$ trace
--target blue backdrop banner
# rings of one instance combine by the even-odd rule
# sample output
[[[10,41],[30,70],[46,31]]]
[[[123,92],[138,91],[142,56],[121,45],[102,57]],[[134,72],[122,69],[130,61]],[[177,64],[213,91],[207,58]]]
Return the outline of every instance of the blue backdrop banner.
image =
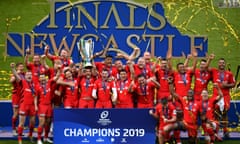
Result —
[[[148,109],[133,109],[129,110],[123,109],[54,109],[54,143],[59,144],[76,144],[85,143],[96,144],[100,143],[109,144],[118,144],[125,143],[134,144],[153,143],[155,139],[155,129],[156,121],[153,117],[149,115]]]
[[[140,48],[140,52],[136,55],[141,55],[146,51],[151,52],[152,56],[157,56],[166,57],[167,51],[171,52],[174,57],[181,57],[190,53],[196,49],[198,52],[198,56],[205,56],[205,54],[208,50],[208,39],[206,35],[184,35],[166,19],[164,12],[164,9],[161,2],[155,1],[146,5],[139,4],[131,1],[107,0],[90,0],[86,1],[79,1],[74,3],[55,1],[50,1],[50,13],[45,17],[35,26],[31,32],[21,33],[8,33],[6,42],[7,52],[8,56],[23,56],[27,47],[31,48],[31,54],[43,54],[44,50],[44,45],[49,45],[51,54],[58,54],[61,49],[64,48],[68,49],[71,56],[74,62],[79,62],[81,59],[78,49],[79,44],[78,42],[82,39],[92,39],[94,42],[94,46],[93,53],[98,52],[104,49],[107,49],[109,54],[116,56],[117,53],[122,53],[127,55],[131,55],[136,47]],[[95,59],[100,61],[106,53],[100,58]]]

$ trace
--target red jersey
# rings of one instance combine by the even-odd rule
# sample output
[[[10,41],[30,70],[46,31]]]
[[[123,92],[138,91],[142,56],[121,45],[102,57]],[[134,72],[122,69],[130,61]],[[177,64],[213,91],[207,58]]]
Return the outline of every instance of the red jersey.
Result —
[[[80,89],[80,99],[89,98],[93,99],[92,95],[92,91],[94,86],[95,78],[91,77],[92,78],[88,79],[86,77],[82,77],[81,76],[79,85]]]
[[[104,81],[100,78],[101,79],[97,79],[94,83],[94,85],[93,89],[97,91],[97,98],[98,98],[97,100],[102,102],[111,101],[111,90],[112,88],[116,88],[114,81],[108,82],[110,81]]]
[[[206,120],[215,120],[214,112],[215,108],[215,105],[217,101],[216,97],[212,97],[206,101],[200,101],[199,104],[199,109],[200,115],[206,118]]]
[[[61,60],[62,64],[62,68],[69,66],[72,62],[73,63],[71,59],[63,59],[58,56],[51,56],[50,59],[53,63],[55,60]]]
[[[227,82],[228,84],[233,83],[235,83],[235,80],[233,74],[229,71],[220,72],[218,69],[213,68],[212,70],[213,76],[213,83],[217,83],[219,86],[224,96],[230,96],[230,88],[221,88],[221,84],[224,82]],[[213,91],[213,95],[216,96],[218,95],[218,92],[216,88],[214,88]]]
[[[159,68],[156,73],[157,77],[157,81],[159,82],[160,86],[160,88],[158,90],[158,99],[160,99],[167,96],[167,97],[170,96],[170,92],[169,87],[168,80],[167,80],[169,76],[172,76],[172,73],[171,72],[167,70],[163,70]]]
[[[152,70],[152,68],[154,64],[153,62],[150,62],[146,63],[146,68],[150,70]]]
[[[39,64],[41,65],[34,65],[33,63],[29,63],[27,66],[27,69],[31,71],[32,73],[32,79],[34,83],[38,83],[39,81],[39,75],[42,73],[46,74],[47,73],[46,70],[43,65]]]
[[[158,104],[156,107],[155,113],[159,118],[159,129],[163,129],[163,128],[167,123],[164,122],[164,118],[169,120],[170,119],[174,117],[175,115],[176,117],[176,111],[174,106],[170,103],[168,103],[166,107],[162,107],[164,106],[162,104]]]
[[[209,71],[201,71],[198,69],[196,69],[194,73],[195,78],[194,89],[194,94],[202,95],[201,94],[202,90],[206,89],[207,91],[207,87],[209,82],[212,78],[211,72]]]
[[[182,74],[181,74],[177,72],[174,72],[174,81],[175,89],[177,94],[182,97],[187,96],[187,93],[190,88],[191,90],[191,86],[192,76],[193,74],[191,70],[190,70],[186,71],[186,73]]]
[[[47,72],[47,74],[49,78],[50,79],[52,79],[55,75],[56,77],[57,72],[58,71],[53,68],[49,68]]]
[[[132,95],[132,93],[128,91],[129,85],[131,84],[131,80],[127,80],[123,81],[122,80],[118,80],[116,84],[117,89],[117,93],[118,97],[117,100],[117,104],[121,105],[121,104],[125,105],[123,104],[133,104]]]
[[[144,74],[147,79],[153,76],[153,75],[150,68],[146,67],[142,68],[138,68],[140,67],[136,64],[133,65],[134,71],[134,73],[135,77],[136,77],[141,74]],[[129,73],[130,70],[128,66],[126,66],[126,68],[130,75],[130,71]]]
[[[52,96],[54,95],[51,95],[51,86],[52,80],[49,80],[48,83],[44,84],[46,85],[39,84],[38,91],[37,89],[38,100],[38,104],[43,105],[50,105],[52,102]]]
[[[128,70],[126,66],[124,66],[123,69],[126,70],[127,74],[127,78],[130,79],[131,79],[131,74]],[[119,75],[120,71],[121,70],[117,70],[116,79],[116,80],[120,80],[120,73]]]
[[[22,84],[23,91],[23,95],[22,104],[33,105],[34,103],[34,98],[36,95],[37,94],[36,91],[38,87],[35,83],[31,82],[27,82],[26,80],[21,80],[20,83],[21,86]]]
[[[104,64],[105,63],[99,62],[95,62],[96,67],[99,73],[101,73],[103,69],[107,69],[109,74],[109,76],[113,76],[113,77],[117,78],[118,71],[116,67],[114,66],[109,67]]]
[[[13,87],[12,92],[12,105],[18,107],[20,105],[22,97],[23,92],[22,85],[20,84],[15,80],[12,84]],[[24,73],[20,74],[18,74],[22,80],[23,78],[24,80]],[[13,74],[11,77],[15,77]]]
[[[183,114],[184,118],[183,116],[184,121],[188,123],[189,124],[196,124],[197,122],[197,118],[199,110],[199,105],[197,104],[200,104],[195,101],[189,101],[185,99],[184,99],[181,97],[179,97],[179,99],[181,102],[183,106]]]
[[[137,102],[140,103],[145,104],[149,104],[153,106],[154,95],[154,91],[155,85],[153,82],[149,82],[144,86],[140,86],[142,85],[137,84],[134,86],[134,90],[137,95]]]
[[[63,87],[64,91],[64,106],[66,107],[70,106],[72,107],[76,107],[78,102],[78,96],[79,92],[78,85],[78,81],[76,80],[72,80],[73,83],[74,81],[74,86],[65,86]],[[70,82],[70,80],[63,80],[66,82]]]

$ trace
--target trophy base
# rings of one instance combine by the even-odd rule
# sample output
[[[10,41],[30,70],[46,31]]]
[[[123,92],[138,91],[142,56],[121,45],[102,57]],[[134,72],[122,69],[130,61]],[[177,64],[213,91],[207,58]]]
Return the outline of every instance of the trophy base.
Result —
[[[87,64],[82,67],[86,68],[92,68],[94,66],[91,64]]]

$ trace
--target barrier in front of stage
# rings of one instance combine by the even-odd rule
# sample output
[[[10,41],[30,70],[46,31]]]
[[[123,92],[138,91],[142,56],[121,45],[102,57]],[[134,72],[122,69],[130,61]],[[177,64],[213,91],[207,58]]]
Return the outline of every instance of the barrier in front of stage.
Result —
[[[11,102],[9,101],[0,101],[0,117],[1,115],[0,121],[0,125],[1,127],[6,126],[11,126],[12,110]],[[240,101],[234,101],[232,102],[231,103],[230,110],[228,114],[229,116],[229,122],[231,127],[236,127],[239,121],[240,115],[239,117],[240,109]]]
[[[145,125],[151,122],[145,122],[145,119],[152,119],[145,110],[131,109],[120,111],[118,109],[113,109],[109,111],[110,113],[109,117],[110,116],[112,116],[112,111],[114,111],[114,115],[119,112],[119,113],[124,114],[122,115],[117,114],[116,119],[121,122],[125,122],[126,120],[130,120],[134,125],[136,121],[137,122],[141,123],[141,121],[143,121]],[[57,116],[53,119],[58,122],[59,122],[58,115],[62,115],[65,119],[66,120],[72,121],[72,120],[68,118],[72,118],[78,120],[80,125],[85,125],[85,123],[91,121],[89,120],[91,117],[89,116],[95,116],[95,118],[99,118],[99,110],[94,109],[88,110],[87,114],[89,114],[85,117],[88,119],[82,119],[83,118],[78,116],[82,114],[82,111],[85,112],[85,110],[75,110],[77,111],[73,110],[56,109],[55,112],[55,116]],[[11,102],[9,101],[1,101],[0,104],[0,127],[11,126],[12,109]],[[230,110],[228,114],[229,116],[229,126],[233,128],[237,128],[238,126],[240,115],[239,116],[240,110],[240,102],[238,101],[233,101],[235,102],[231,102]],[[73,113],[77,116],[69,116],[68,113]],[[111,121],[114,125],[116,123],[115,119]],[[135,131],[141,132],[143,132],[138,130]],[[95,127],[95,125],[94,125],[90,127]],[[117,122],[119,123],[121,127],[121,123]],[[130,125],[131,127],[130,123],[126,123]],[[120,130],[117,130],[117,134],[118,132]],[[152,127],[155,125],[151,125]],[[82,122],[85,121],[86,120],[86,122]],[[133,131],[132,128],[131,131]],[[69,121],[64,121],[67,122]],[[81,123],[80,122],[81,119]]]
[[[54,143],[61,144],[69,144],[92,143],[90,144],[99,143],[110,144],[114,143],[118,144],[123,143],[129,143],[140,144],[154,141],[155,137],[155,128],[156,122],[154,118],[149,115],[148,109],[87,109],[54,109]]]

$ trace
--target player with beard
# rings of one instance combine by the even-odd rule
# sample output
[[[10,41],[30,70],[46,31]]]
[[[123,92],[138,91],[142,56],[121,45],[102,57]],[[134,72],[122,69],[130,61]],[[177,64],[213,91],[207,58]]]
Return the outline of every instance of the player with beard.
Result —
[[[212,74],[210,70],[208,70],[208,62],[205,60],[203,58],[200,62],[200,64],[199,68],[194,71],[194,75],[195,79],[194,84],[194,99],[198,101],[201,101],[201,94],[202,90],[206,89],[208,88],[208,84],[209,82],[212,78]]]
[[[164,127],[168,125],[172,125],[176,120],[176,111],[174,106],[169,102],[168,101],[168,97],[164,97],[161,99],[161,103],[158,103],[155,109],[155,113],[153,110],[149,110],[149,114],[153,116],[154,117],[159,120],[158,133],[157,131],[158,143],[160,144],[164,144],[164,143],[169,141],[170,138],[169,133],[170,132],[164,132]]]
[[[209,68],[210,63],[214,56],[212,53],[208,58],[207,60],[203,59],[201,59],[199,67],[200,68],[196,68],[196,66],[197,62],[194,62],[192,67],[191,67],[187,69],[191,69],[195,78],[194,85],[194,100],[199,101],[202,99],[201,94],[202,90],[203,90],[208,88],[208,84],[211,79],[212,81],[212,73],[210,69]],[[187,66],[190,58],[189,58],[185,61],[185,65]],[[197,54],[195,51],[195,55],[197,56]]]
[[[95,102],[93,97],[92,94],[94,83],[96,79],[96,78],[94,75],[93,77],[92,70],[94,68],[90,67],[86,67],[83,69],[84,73],[81,77],[80,75],[79,86],[80,90],[80,94],[78,108],[94,108],[94,106]]]
[[[117,69],[113,64],[113,57],[110,55],[106,55],[105,60],[104,58],[104,62],[95,62],[96,69],[98,70],[99,74],[101,74],[103,70],[107,70],[109,74],[107,75],[109,75],[109,79],[114,80],[117,78],[117,73],[118,73]]]
[[[93,91],[92,92],[92,96],[97,100],[96,103],[96,108],[113,108],[112,103],[116,103],[117,98],[117,94],[115,82],[113,81],[109,81],[109,71],[107,69],[103,69],[101,73],[101,78],[97,79],[94,83]]]
[[[33,76],[32,78],[34,83],[37,83],[35,84],[39,83],[39,77],[40,73],[45,73],[45,74],[47,73],[45,67],[42,65],[40,59],[41,61],[41,59],[40,55],[36,55],[36,53],[33,57],[33,58],[32,62],[29,61],[29,57],[30,51],[28,48],[26,51],[25,62],[25,64],[28,70],[32,72]]]
[[[218,106],[216,107],[217,111],[218,114],[222,115],[221,118],[222,116],[223,125],[224,137],[227,138],[229,137],[228,128],[227,130],[228,122],[228,114],[227,114],[230,108],[230,102],[231,98],[230,93],[231,88],[233,88],[234,87],[236,83],[233,75],[231,71],[225,70],[226,64],[226,62],[224,58],[220,58],[218,61],[218,68],[213,68],[211,69],[213,76],[213,83],[217,83],[219,86],[223,94],[223,98],[218,102]],[[213,91],[213,97],[214,97],[218,96],[218,92],[217,88],[214,88]]]
[[[191,89],[191,85],[193,73],[193,69],[188,69],[185,64],[180,62],[180,63],[177,64],[177,71],[173,72],[174,81],[174,85],[176,92],[179,96],[183,97],[183,98],[187,96],[189,88],[190,89]],[[196,57],[194,55],[194,61],[196,61]]]
[[[154,89],[160,87],[160,85],[154,78],[150,78],[147,80],[145,75],[143,74],[139,74],[137,77],[137,84],[136,82],[132,90],[136,93],[137,103],[137,108],[152,108],[154,104]]]
[[[119,73],[124,69],[126,69],[125,65],[123,65],[122,61],[120,59],[116,59],[114,63],[115,67],[116,67],[117,71],[118,72],[116,76],[116,80],[119,80],[120,78],[120,77]],[[130,74],[129,77],[130,79]]]
[[[195,144],[197,140],[197,117],[199,110],[199,106],[197,102],[195,101],[194,100],[194,93],[192,89],[189,89],[186,97],[182,97],[177,94],[174,90],[173,84],[173,80],[169,78],[169,83],[171,95],[173,96],[173,98],[180,100],[183,106],[183,119],[184,120],[175,122],[173,125],[169,125],[165,127],[164,126],[164,131],[167,132],[169,132],[173,130],[187,130],[189,138],[189,142],[190,144],[193,143]]]

